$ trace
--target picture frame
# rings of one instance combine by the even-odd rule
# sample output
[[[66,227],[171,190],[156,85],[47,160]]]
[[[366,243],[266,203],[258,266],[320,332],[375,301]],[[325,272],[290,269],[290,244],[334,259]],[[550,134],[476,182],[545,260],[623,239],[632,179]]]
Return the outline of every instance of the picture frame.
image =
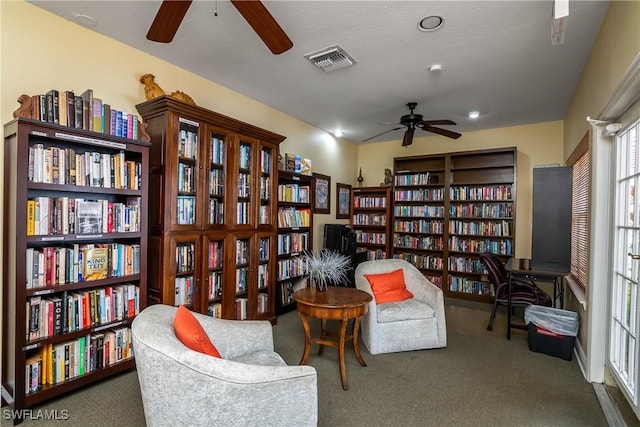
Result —
[[[336,219],[349,219],[351,210],[351,194],[352,186],[347,184],[340,183],[336,183],[336,201],[337,205],[336,214]]]
[[[331,183],[331,177],[326,175],[314,172],[313,175],[312,185],[313,195],[313,213],[320,214],[330,214],[330,203],[331,199],[330,195]]]

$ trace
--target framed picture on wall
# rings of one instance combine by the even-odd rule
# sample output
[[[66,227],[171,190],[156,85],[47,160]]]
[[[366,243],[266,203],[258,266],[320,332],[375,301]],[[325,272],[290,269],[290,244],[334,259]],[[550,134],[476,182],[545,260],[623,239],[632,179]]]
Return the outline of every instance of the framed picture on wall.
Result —
[[[336,219],[349,219],[350,215],[351,201],[351,185],[336,183],[337,193],[337,202]]]
[[[331,180],[330,176],[325,175],[318,173],[313,173],[312,187],[313,191],[314,213],[321,214],[330,214],[330,196]]]

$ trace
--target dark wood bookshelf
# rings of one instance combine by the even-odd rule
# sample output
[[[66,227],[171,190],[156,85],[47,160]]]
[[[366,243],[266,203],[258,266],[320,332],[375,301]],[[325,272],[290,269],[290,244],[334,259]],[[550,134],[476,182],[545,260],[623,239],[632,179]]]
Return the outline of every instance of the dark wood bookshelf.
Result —
[[[356,253],[363,252],[367,254],[366,259],[369,260],[389,258],[391,254],[392,224],[391,205],[391,186],[381,186],[377,187],[352,187],[350,224],[356,235]]]
[[[446,297],[482,302],[492,302],[494,290],[479,259],[479,254],[485,251],[494,252],[505,261],[512,256],[515,248],[516,177],[517,149],[511,147],[496,149],[467,151],[421,156],[399,157],[394,159],[393,236],[393,257],[405,258],[419,268],[423,274],[443,289]]]
[[[22,410],[135,367],[132,350],[121,350],[128,355],[122,359],[118,356],[102,366],[91,366],[90,348],[93,340],[129,327],[133,318],[146,304],[147,275],[146,268],[147,248],[147,203],[149,143],[20,117],[4,125],[5,174],[4,179],[4,227],[3,256],[2,403],[11,405],[14,410]],[[87,199],[124,204],[130,197],[139,208],[136,226],[139,231],[74,234],[72,222],[64,223],[62,230],[54,227],[36,235],[29,228],[35,219],[26,207],[37,197],[53,199]],[[71,154],[98,153],[109,173],[115,173],[115,168],[105,160],[113,154],[123,155],[124,159],[135,163],[137,189],[115,187],[107,188],[102,182],[97,186],[59,184],[59,175],[52,174],[55,182],[36,182],[36,166],[40,165],[39,171],[45,174],[48,169],[34,161],[34,152],[41,149]],[[110,266],[106,278],[95,280],[82,280],[69,274],[63,277],[60,270],[66,268],[65,273],[75,271],[72,265],[86,246],[91,244],[114,245],[121,244],[133,251],[135,245],[139,258],[135,274],[110,275],[115,261]],[[72,295],[95,302],[92,310],[88,305],[88,326],[68,328],[58,316],[59,328],[55,327],[53,314],[46,325],[35,323],[35,314],[27,305],[43,310],[55,300],[62,301],[59,312],[72,316],[67,304]],[[34,276],[27,276],[34,266],[27,262],[28,253],[36,254],[49,250],[73,254],[74,258],[63,258],[66,264],[47,268],[51,275],[42,286],[26,288]],[[64,345],[86,349],[81,368],[73,368],[53,383],[42,376],[42,369],[52,368],[56,360],[66,362],[58,353],[55,357],[47,349]],[[98,317],[98,309],[105,308],[108,300],[99,296],[99,292],[115,292],[130,299],[132,305],[115,307],[106,317]],[[72,175],[71,161],[62,169],[58,164],[57,174],[65,174],[64,181]],[[102,212],[103,219],[116,220],[110,212]],[[54,218],[64,218],[59,210],[51,213]],[[37,375],[30,370],[30,365],[37,366]],[[21,418],[14,418],[14,424],[21,423]],[[68,216],[75,216],[71,209]]]
[[[278,315],[288,312],[296,308],[296,304],[292,297],[293,292],[303,286],[305,279],[302,274],[289,274],[289,268],[296,264],[296,258],[311,250],[313,240],[312,180],[312,176],[300,174],[288,171],[278,170],[278,200],[277,204],[278,212],[277,248],[276,295],[276,311]],[[281,219],[280,215],[291,210],[308,212],[307,222],[302,224],[291,224]],[[305,243],[294,247],[293,239]],[[300,196],[302,192],[302,200]]]
[[[279,143],[286,137],[198,106],[189,105],[166,95],[136,105],[147,126],[146,130],[151,138],[150,159],[150,175],[149,248],[154,257],[149,259],[149,283],[148,296],[150,304],[186,305],[194,311],[227,319],[263,319],[275,322],[275,301],[276,235],[276,173]],[[183,270],[177,271],[178,251],[188,251],[188,264]],[[247,260],[238,258],[238,248],[246,249]]]

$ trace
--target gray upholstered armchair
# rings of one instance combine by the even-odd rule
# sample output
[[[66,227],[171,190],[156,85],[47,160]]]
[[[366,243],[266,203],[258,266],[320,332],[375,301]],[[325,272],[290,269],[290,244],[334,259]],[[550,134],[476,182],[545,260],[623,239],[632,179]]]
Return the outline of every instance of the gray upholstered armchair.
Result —
[[[239,321],[218,319],[196,313],[194,315],[223,357],[217,358],[188,349],[175,337],[173,321],[177,308],[165,305],[153,305],[142,311],[134,320],[132,326],[132,339],[147,426],[286,426],[317,426],[317,374],[312,366],[288,366],[274,350],[271,324],[267,321]]]
[[[357,288],[367,292],[373,296],[367,314],[362,318],[361,329],[364,343],[371,354],[387,353],[414,350],[446,347],[447,339],[443,292],[427,279],[423,275],[417,268],[405,260],[397,259],[365,261],[357,266],[355,273],[355,283]],[[413,294],[413,298],[402,301],[377,304],[375,297],[369,282],[364,275],[386,273],[402,268],[407,289]]]

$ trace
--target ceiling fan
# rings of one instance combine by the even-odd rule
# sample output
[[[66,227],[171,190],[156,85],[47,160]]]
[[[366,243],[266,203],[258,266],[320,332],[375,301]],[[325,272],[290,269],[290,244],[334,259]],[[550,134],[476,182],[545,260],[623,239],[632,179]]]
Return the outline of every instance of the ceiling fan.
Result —
[[[386,124],[400,124],[401,126],[386,131],[366,139],[361,142],[366,142],[373,139],[390,132],[401,129],[404,125],[407,129],[403,138],[402,146],[412,145],[414,132],[417,127],[425,131],[434,133],[454,139],[460,138],[461,134],[456,132],[433,126],[436,125],[456,125],[456,123],[450,120],[423,120],[423,115],[414,113],[414,110],[417,105],[417,102],[410,102],[406,104],[410,110],[410,114],[404,115],[401,118],[399,123],[383,123]]]
[[[289,38],[261,1],[253,0],[229,0],[272,52],[277,55],[287,51],[294,45]],[[168,43],[172,41],[193,0],[164,0],[161,5],[147,34],[147,39],[157,42]]]

